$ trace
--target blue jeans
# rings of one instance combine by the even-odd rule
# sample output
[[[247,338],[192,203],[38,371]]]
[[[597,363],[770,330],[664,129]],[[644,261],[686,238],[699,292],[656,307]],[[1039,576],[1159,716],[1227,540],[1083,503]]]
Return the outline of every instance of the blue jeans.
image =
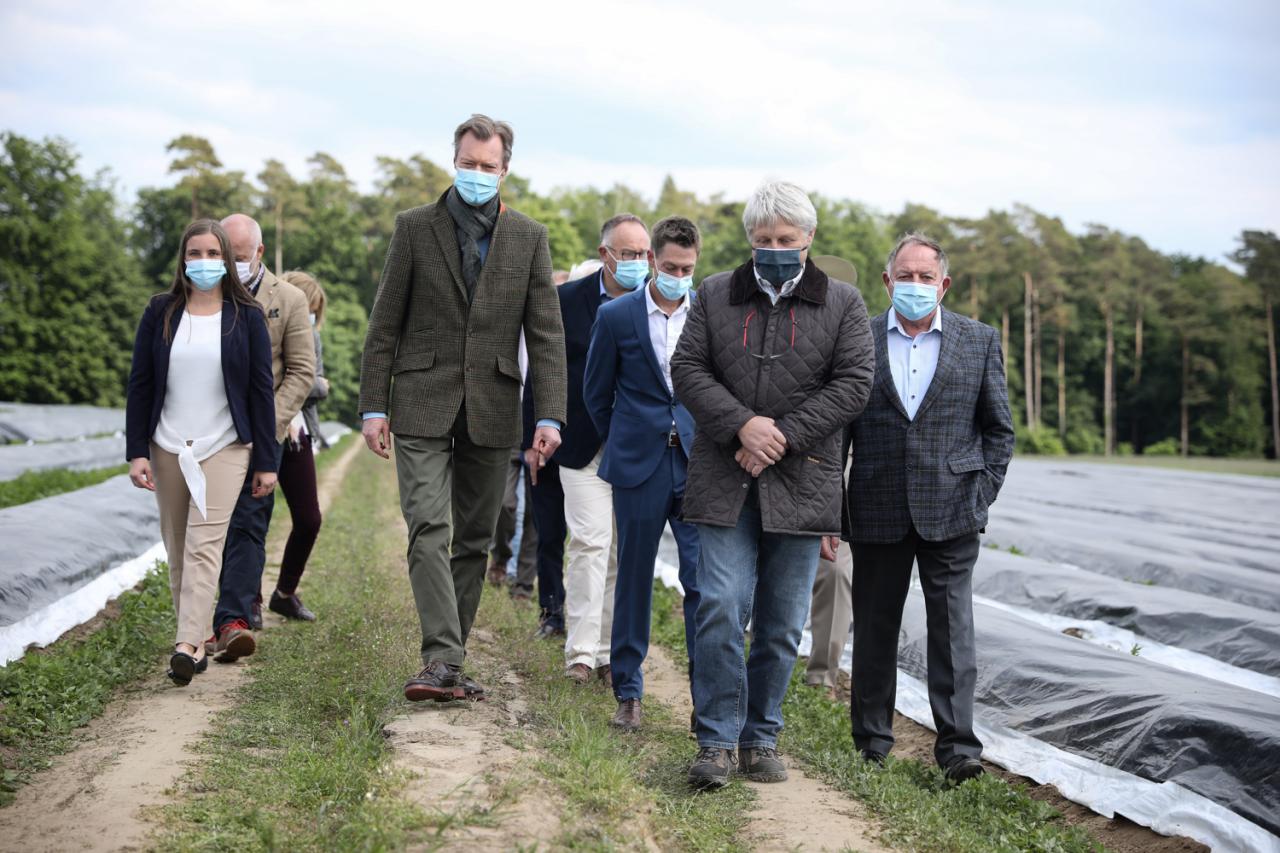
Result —
[[[263,498],[254,498],[252,494],[254,471],[249,469],[230,521],[223,556],[223,561],[219,584],[219,594],[213,621],[215,631],[234,620],[239,619],[249,623],[252,606],[259,596],[265,563],[265,542],[273,511],[275,490]],[[277,471],[283,456],[284,444],[279,442],[274,450]]]
[[[809,606],[821,543],[821,537],[763,532],[754,483],[735,528],[698,524],[701,549],[697,575],[701,598],[697,613],[695,668],[693,689],[697,720],[696,733],[699,746],[729,749],[775,747],[783,724],[781,707],[797,657],[797,651]],[[752,624],[752,640],[749,657],[744,661],[744,636],[749,620]]]

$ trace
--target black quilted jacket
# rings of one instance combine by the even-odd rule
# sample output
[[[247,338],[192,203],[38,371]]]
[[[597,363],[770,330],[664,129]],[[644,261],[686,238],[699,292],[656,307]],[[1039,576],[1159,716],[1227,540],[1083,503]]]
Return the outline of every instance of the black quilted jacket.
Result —
[[[856,287],[829,278],[810,261],[796,290],[773,307],[757,286],[751,261],[733,271],[715,274],[702,281],[670,366],[676,394],[693,415],[697,426],[683,507],[686,521],[722,526],[736,525],[752,480],[735,460],[738,430],[754,415],[771,416],[787,439],[787,453],[781,461],[763,470],[758,481],[763,530],[767,532],[835,535],[841,531],[842,469],[840,462],[843,430],[865,407],[874,375],[874,352],[865,303]]]

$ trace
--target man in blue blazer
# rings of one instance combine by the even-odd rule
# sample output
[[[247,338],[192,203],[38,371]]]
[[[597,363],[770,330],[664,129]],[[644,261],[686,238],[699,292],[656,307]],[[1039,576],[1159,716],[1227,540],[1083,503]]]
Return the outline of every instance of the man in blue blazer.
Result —
[[[694,436],[694,419],[673,392],[669,365],[694,296],[689,290],[701,243],[696,225],[683,217],[668,217],[655,225],[650,236],[657,274],[643,289],[622,297],[599,309],[586,365],[585,404],[605,444],[598,475],[611,484],[618,535],[618,564],[611,643],[612,686],[619,705],[611,724],[626,731],[640,727],[643,684],[641,666],[648,650],[655,561],[663,529],[669,523],[678,545],[689,668],[692,677],[695,617],[699,600],[696,573],[699,551],[697,528],[681,520],[688,457]]]

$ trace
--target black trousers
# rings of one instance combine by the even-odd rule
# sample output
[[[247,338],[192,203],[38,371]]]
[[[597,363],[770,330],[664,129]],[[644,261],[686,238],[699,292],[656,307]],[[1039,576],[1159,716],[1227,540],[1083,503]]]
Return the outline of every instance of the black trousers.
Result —
[[[853,593],[854,629],[851,718],[855,747],[887,754],[894,744],[892,728],[896,694],[898,637],[913,564],[917,563],[926,606],[928,691],[937,734],[934,755],[941,766],[958,756],[981,757],[982,744],[973,733],[973,700],[976,678],[976,661],[972,601],[972,572],[980,549],[977,532],[941,542],[924,541],[912,526],[904,540],[886,545],[853,543]]]
[[[559,475],[559,466],[552,460],[537,472],[537,484],[532,486],[532,503],[534,522],[537,534],[537,562],[538,596],[542,620],[559,629],[565,627],[563,610],[565,597],[563,581],[565,541],[567,536],[567,524],[564,513],[564,495]]]

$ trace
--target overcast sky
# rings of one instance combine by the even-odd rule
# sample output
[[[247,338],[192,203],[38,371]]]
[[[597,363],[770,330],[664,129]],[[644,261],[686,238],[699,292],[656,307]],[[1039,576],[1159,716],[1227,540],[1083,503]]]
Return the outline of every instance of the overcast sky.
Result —
[[[914,200],[953,215],[974,215],[1020,202],[1062,217],[1073,230],[1095,221],[1141,236],[1159,249],[1223,258],[1243,228],[1280,229],[1280,2],[996,2],[655,2],[303,3],[281,2],[66,2],[3,0],[0,9],[0,128],[35,137],[59,134],[75,144],[88,171],[108,165],[127,192],[170,181],[165,143],[183,132],[208,137],[227,166],[256,176],[265,158],[280,158],[298,175],[314,151],[328,151],[367,189],[373,185],[376,155],[424,155],[448,165],[452,128],[472,111],[508,119],[517,129],[513,168],[541,192],[560,186],[628,184],[653,199],[668,172],[682,188],[740,198],[766,176],[790,179],[829,196],[852,198],[889,213]]]

